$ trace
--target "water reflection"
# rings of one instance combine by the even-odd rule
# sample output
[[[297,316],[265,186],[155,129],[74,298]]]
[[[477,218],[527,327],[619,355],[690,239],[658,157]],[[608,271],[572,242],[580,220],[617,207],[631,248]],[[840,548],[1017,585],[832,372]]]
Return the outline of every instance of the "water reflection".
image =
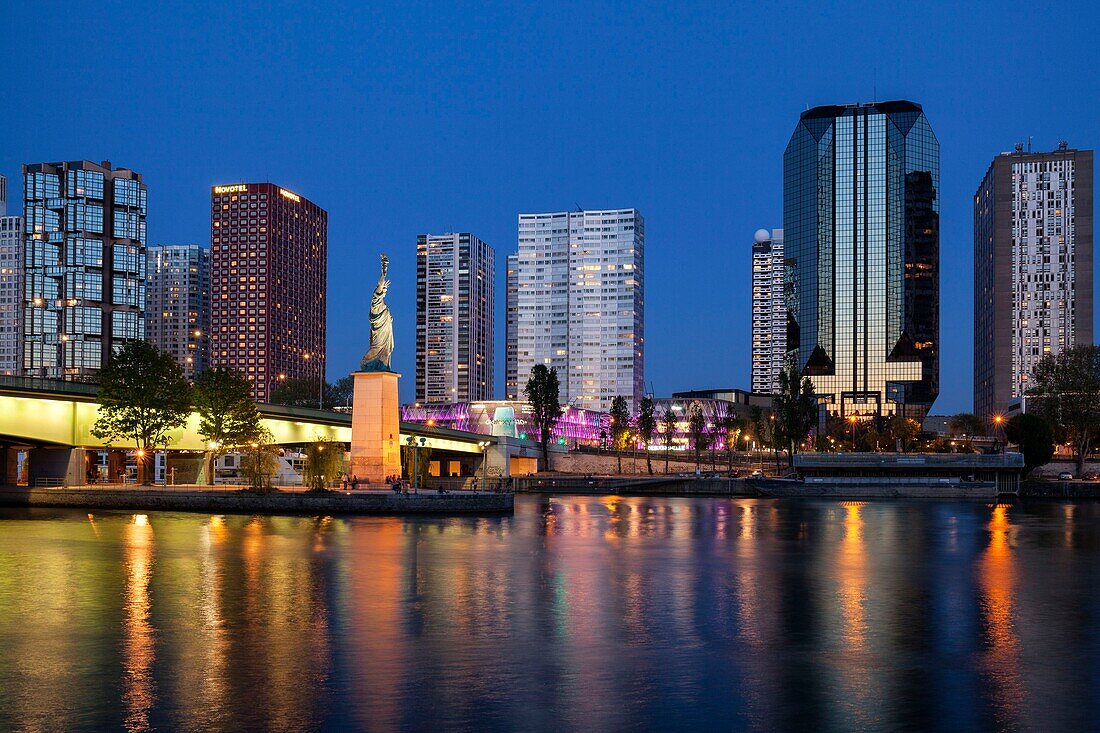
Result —
[[[1091,582],[1100,558],[1100,508],[1092,504],[1047,504],[1009,507],[969,504],[782,502],[757,499],[521,498],[515,517],[444,519],[266,517],[2,512],[0,523],[0,720],[13,729],[381,729],[531,730],[548,729],[912,729],[1090,727],[1090,691],[1100,679],[1100,623]]]

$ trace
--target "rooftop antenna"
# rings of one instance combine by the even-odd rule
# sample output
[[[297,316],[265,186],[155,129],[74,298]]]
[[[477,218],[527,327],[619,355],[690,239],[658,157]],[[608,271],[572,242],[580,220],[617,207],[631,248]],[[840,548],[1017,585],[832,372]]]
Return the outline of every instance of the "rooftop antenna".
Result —
[[[1028,143],[1027,147],[1028,153],[1032,153],[1032,137],[1034,136],[1029,135],[1028,138]]]

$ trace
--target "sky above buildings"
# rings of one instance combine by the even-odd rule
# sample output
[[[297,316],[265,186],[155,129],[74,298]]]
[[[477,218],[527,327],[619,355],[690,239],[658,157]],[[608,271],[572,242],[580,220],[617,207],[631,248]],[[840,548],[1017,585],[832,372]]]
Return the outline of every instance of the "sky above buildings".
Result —
[[[801,111],[808,106],[903,98],[921,103],[941,144],[942,379],[937,414],[970,409],[972,389],[972,196],[993,156],[1031,138],[1036,149],[1051,149],[1063,138],[1073,147],[1094,148],[1100,135],[1099,11],[1084,2],[977,9],[953,2],[888,5],[818,3],[404,3],[364,8],[358,3],[196,3],[176,7],[122,3],[11,3],[5,8],[4,85],[0,132],[0,172],[16,180],[23,162],[89,158],[139,170],[149,186],[149,243],[209,242],[209,186],[244,181],[272,181],[310,198],[329,211],[329,378],[354,370],[368,343],[367,307],[381,251],[390,254],[397,371],[403,372],[402,398],[414,395],[415,238],[421,232],[472,231],[496,249],[498,262],[497,393],[503,394],[504,262],[516,246],[517,212],[638,206],[646,220],[646,383],[659,396],[677,390],[750,385],[750,249],[756,229],[782,227],[782,153]]]

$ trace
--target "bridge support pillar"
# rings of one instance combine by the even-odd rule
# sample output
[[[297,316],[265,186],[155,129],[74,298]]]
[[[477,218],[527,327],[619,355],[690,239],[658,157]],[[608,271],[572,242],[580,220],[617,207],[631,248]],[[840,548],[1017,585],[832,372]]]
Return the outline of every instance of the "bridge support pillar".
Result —
[[[40,484],[63,484],[67,486],[85,485],[86,481],[86,471],[85,450],[81,448],[51,447],[49,448],[32,448],[28,454],[28,482],[31,487]]]
[[[12,447],[0,446],[0,485],[15,486],[18,482],[19,465],[18,464],[18,449]]]
[[[398,380],[400,375],[394,372],[355,372],[353,376],[354,383],[352,416],[351,454],[349,472],[363,481],[374,483],[382,483],[388,475],[401,475],[400,450],[400,408],[398,394]]]

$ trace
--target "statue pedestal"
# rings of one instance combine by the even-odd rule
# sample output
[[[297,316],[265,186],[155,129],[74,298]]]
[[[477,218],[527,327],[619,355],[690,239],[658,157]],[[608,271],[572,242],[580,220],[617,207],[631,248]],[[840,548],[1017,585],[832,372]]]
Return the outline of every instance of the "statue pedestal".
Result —
[[[398,396],[398,373],[386,371],[374,372],[357,372],[352,375],[354,384],[352,414],[351,454],[349,473],[363,481],[381,484],[387,476],[400,475],[400,408]]]

